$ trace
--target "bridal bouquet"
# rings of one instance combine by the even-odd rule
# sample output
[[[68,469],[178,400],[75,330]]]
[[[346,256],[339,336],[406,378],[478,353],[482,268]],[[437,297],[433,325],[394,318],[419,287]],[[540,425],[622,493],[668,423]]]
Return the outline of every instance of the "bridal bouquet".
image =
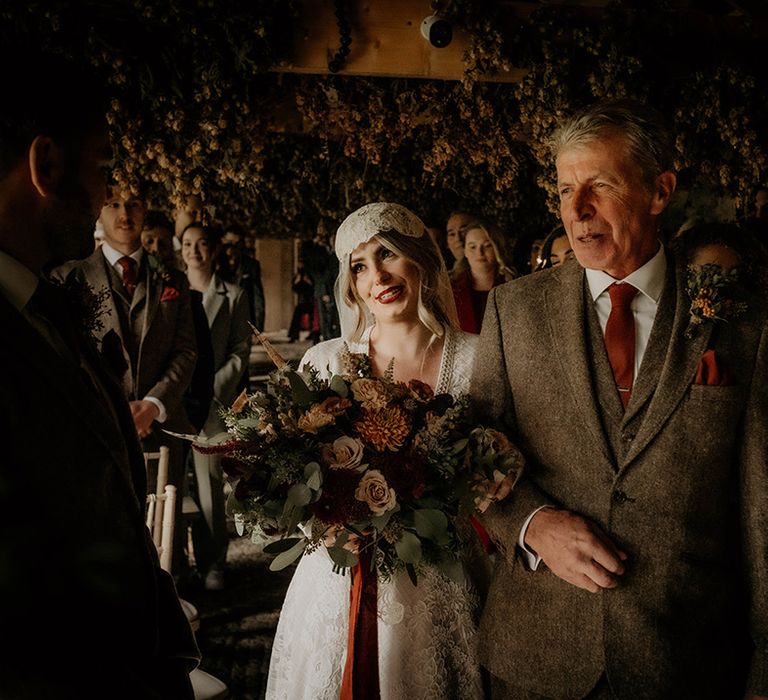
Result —
[[[272,540],[263,550],[275,556],[269,567],[276,571],[319,547],[326,547],[338,572],[355,565],[362,550],[367,551],[382,578],[404,567],[415,584],[420,567],[433,564],[455,579],[461,579],[457,517],[462,507],[469,514],[508,494],[521,472],[524,458],[502,433],[469,423],[468,399],[434,394],[429,386],[418,381],[394,382],[391,367],[384,377],[373,377],[368,357],[345,351],[343,375],[324,380],[313,367],[299,373],[285,366],[269,375],[266,391],[241,396],[223,415],[227,429],[226,441],[213,445],[196,445],[194,449],[222,455],[222,467],[233,487],[227,506],[241,534],[249,534],[254,542]]]

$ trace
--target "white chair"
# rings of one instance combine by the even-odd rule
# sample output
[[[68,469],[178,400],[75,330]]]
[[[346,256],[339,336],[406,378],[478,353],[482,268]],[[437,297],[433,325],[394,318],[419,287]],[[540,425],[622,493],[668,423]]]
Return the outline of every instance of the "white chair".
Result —
[[[161,446],[158,452],[144,452],[145,464],[148,470],[151,462],[157,461],[157,481],[156,492],[147,496],[146,524],[150,530],[154,544],[157,548],[161,567],[170,573],[173,553],[173,539],[175,524],[176,487],[167,483],[169,452],[167,447]],[[189,674],[194,692],[195,700],[223,700],[229,696],[229,690],[225,683],[198,667]],[[180,599],[182,607],[193,631],[197,631],[200,625],[198,612],[194,605],[188,601]]]
[[[151,462],[157,461],[157,476],[155,493],[147,495],[146,523],[158,552],[161,567],[170,573],[173,553],[173,541],[175,522],[176,486],[168,484],[169,448],[161,445],[158,452],[150,452],[144,453],[145,464],[149,474]]]
[[[195,700],[223,700],[229,697],[229,691],[227,686],[222,681],[199,668],[190,673],[190,677],[194,692]]]

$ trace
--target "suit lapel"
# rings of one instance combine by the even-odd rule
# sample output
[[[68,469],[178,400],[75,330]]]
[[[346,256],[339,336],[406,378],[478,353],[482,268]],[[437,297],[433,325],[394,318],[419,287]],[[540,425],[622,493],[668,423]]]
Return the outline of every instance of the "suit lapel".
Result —
[[[692,383],[699,362],[707,347],[712,330],[712,324],[705,324],[692,339],[686,338],[685,333],[690,317],[690,305],[685,288],[685,267],[674,270],[675,278],[674,287],[665,289],[657,318],[662,324],[657,335],[655,324],[652,332],[653,348],[649,339],[649,348],[656,356],[644,358],[643,363],[659,362],[661,368],[655,388],[646,386],[646,379],[642,378],[636,409],[650,396],[650,405],[625,459],[624,467],[637,457],[661,429]],[[664,336],[666,316],[672,316],[670,335]],[[672,298],[667,304],[664,299],[669,289]],[[653,372],[647,381],[654,385]],[[633,406],[634,394],[628,408]],[[674,262],[670,257],[670,266],[674,267]],[[666,353],[662,351],[667,340]]]
[[[658,305],[657,312],[638,374],[632,390],[632,394],[623,418],[623,423],[631,420],[653,396],[658,386],[661,373],[670,344],[677,305],[677,287],[675,278],[676,272],[672,259],[668,257],[668,261],[665,284]]]
[[[82,271],[85,280],[97,295],[103,288],[112,292],[107,295],[105,311],[100,317],[104,327],[98,332],[99,342],[109,330],[114,330],[125,347],[125,341],[120,316],[112,295],[115,294],[124,295],[124,290],[119,282],[113,279],[114,271],[110,271],[108,262],[101,251],[98,250],[83,262]]]
[[[545,314],[549,324],[549,331],[563,375],[563,382],[589,434],[609,465],[613,464],[612,453],[604,432],[593,386],[589,350],[586,337],[587,330],[584,321],[588,313],[594,314],[594,309],[585,304],[585,275],[581,267],[574,263],[561,267],[550,275],[551,282],[545,290]]]
[[[214,274],[208,287],[203,296],[203,305],[208,321],[209,327],[212,327],[215,319],[222,305],[227,299],[227,289],[223,282]]]

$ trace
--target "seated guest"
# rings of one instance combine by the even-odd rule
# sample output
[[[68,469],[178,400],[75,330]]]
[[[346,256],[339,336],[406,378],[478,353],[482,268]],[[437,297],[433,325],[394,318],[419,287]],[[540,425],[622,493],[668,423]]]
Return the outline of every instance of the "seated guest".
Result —
[[[487,222],[476,220],[466,225],[463,230],[465,257],[460,261],[457,273],[451,282],[461,330],[472,333],[479,334],[489,291],[496,286],[517,276],[514,271],[506,262],[505,243],[498,229]]]

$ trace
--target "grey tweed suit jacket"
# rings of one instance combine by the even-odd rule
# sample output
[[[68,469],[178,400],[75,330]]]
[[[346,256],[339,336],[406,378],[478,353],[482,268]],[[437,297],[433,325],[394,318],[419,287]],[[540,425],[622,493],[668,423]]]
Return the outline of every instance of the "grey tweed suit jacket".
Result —
[[[99,341],[110,331],[117,333],[126,349],[133,343],[136,351],[131,363],[130,376],[124,384],[128,400],[141,399],[147,396],[155,397],[163,403],[168,415],[163,427],[179,432],[191,433],[193,429],[182,406],[183,395],[191,380],[195,365],[197,353],[187,279],[180,271],[170,270],[170,285],[164,283],[159,275],[150,270],[145,257],[140,267],[137,286],[130,304],[130,319],[128,329],[122,326],[117,306],[125,296],[124,288],[110,268],[101,250],[97,250],[85,260],[68,262],[54,271],[53,277],[63,279],[73,273],[77,279],[85,280],[96,293],[106,288],[110,292],[103,307],[100,317],[103,326],[96,336]],[[163,291],[168,285],[179,291],[177,297],[163,299]],[[130,332],[133,338],[125,337]]]
[[[621,407],[583,271],[575,261],[496,287],[489,296],[471,390],[479,419],[502,426],[526,454],[527,472],[508,500],[489,509],[482,521],[501,550],[481,623],[481,659],[490,671],[510,684],[551,698],[581,698],[605,675],[619,699],[741,698],[745,688],[768,695],[768,482],[766,428],[768,421],[768,340],[765,305],[755,298],[741,317],[701,328],[694,338],[685,338],[690,306],[684,289],[685,271],[668,256],[668,275],[649,342],[626,412]],[[561,580],[543,565],[531,572],[519,557],[515,544],[527,515],[543,503],[563,507],[593,519],[630,557],[619,587],[592,595]],[[694,383],[697,366],[709,347],[732,375],[730,386],[701,386]]]

